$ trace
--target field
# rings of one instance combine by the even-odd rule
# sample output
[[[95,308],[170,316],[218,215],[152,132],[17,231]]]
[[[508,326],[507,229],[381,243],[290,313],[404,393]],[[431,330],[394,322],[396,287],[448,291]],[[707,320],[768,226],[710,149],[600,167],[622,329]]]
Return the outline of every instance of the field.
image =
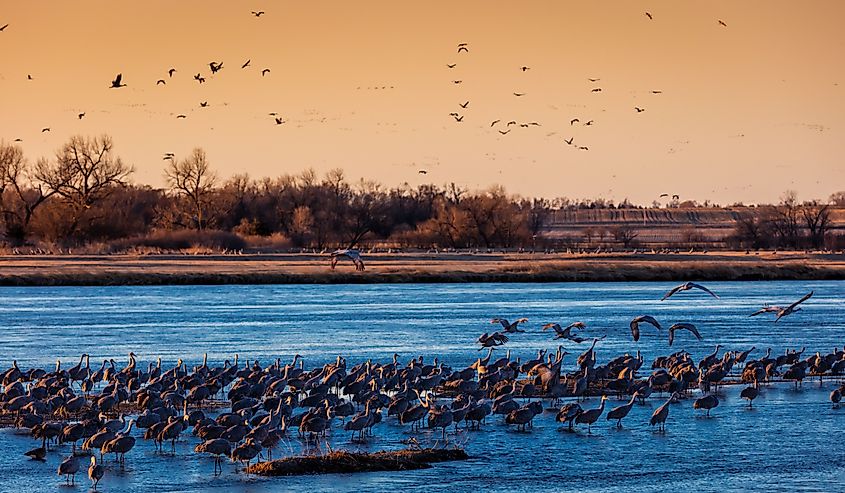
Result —
[[[357,273],[349,262],[341,262],[334,272],[330,269],[327,255],[292,254],[242,255],[214,255],[6,256],[0,257],[0,285],[110,285],[328,283],[435,282],[541,282],[564,281],[734,280],[845,279],[845,254],[834,254],[717,252],[682,254],[513,254],[424,253],[382,254],[364,255],[366,271]]]

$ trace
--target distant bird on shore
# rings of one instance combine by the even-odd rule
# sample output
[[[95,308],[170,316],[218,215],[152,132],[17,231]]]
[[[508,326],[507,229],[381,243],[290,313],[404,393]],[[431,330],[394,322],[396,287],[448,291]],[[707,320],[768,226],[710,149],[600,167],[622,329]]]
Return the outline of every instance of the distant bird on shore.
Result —
[[[262,11],[251,11],[251,14],[257,18],[264,14],[266,12]]]
[[[250,64],[251,63],[251,59],[249,59],[243,64],[242,64],[241,68],[243,69],[247,68]]]
[[[639,340],[640,336],[639,323],[646,323],[650,324],[655,327],[658,331],[662,328],[657,320],[650,316],[646,315],[642,315],[633,319],[630,323],[630,328],[633,339],[635,342]]]
[[[698,340],[702,340],[700,333],[694,325],[690,323],[676,323],[669,327],[669,346],[672,346],[675,336],[675,330],[686,330],[692,333]]]
[[[84,112],[82,112],[78,114],[78,119],[81,120],[85,117],[86,113]]]
[[[262,77],[266,75],[266,74],[271,72],[272,71],[268,68],[266,68],[261,71],[261,73]]]
[[[351,260],[355,266],[356,271],[364,271],[364,263],[359,251],[354,249],[339,249],[334,251],[330,254],[331,262],[331,270],[335,270],[338,261],[341,257],[345,257]]]
[[[170,68],[168,71],[168,76],[172,78],[173,74],[174,73],[178,70],[174,68]]]
[[[122,84],[122,73],[119,73],[111,83],[110,88],[115,88],[126,87],[126,84]]]
[[[777,314],[775,321],[776,322],[782,318],[800,310],[801,309],[797,306],[811,298],[814,293],[815,292],[811,291],[799,300],[780,310]]]
[[[467,43],[459,43],[457,47],[457,52],[460,53],[461,51],[465,52],[469,52]]]
[[[664,295],[661,299],[661,301],[665,300],[677,293],[694,289],[698,289],[703,291],[709,294],[715,298],[719,299],[719,296],[707,288],[702,285],[695,283],[691,282],[687,282],[673,288]]]

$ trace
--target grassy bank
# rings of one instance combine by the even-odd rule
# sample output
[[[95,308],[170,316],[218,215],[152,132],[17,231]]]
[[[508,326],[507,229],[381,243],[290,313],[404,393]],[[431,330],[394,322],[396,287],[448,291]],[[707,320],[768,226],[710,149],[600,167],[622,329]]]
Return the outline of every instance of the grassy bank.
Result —
[[[338,451],[323,455],[288,457],[281,459],[250,465],[247,472],[267,476],[284,476],[310,474],[326,474],[412,470],[430,468],[432,463],[461,460],[465,460],[469,458],[465,451],[458,449],[424,449],[416,450],[385,451],[372,453],[361,453]]]
[[[0,256],[0,285],[13,286],[104,285],[259,284],[505,282],[636,281],[727,280],[830,280],[845,279],[845,256],[830,254],[771,254],[718,253],[661,255],[642,254],[602,255],[482,254],[377,254],[365,256],[366,272],[356,272],[349,264],[340,264],[335,271],[330,270],[326,256],[285,254],[273,255],[224,256]]]

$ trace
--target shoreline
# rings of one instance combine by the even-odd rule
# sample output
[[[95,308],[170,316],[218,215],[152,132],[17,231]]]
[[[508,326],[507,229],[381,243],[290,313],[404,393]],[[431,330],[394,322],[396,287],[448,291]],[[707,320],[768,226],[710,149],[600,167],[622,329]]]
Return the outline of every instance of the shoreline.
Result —
[[[373,254],[364,256],[367,268],[364,272],[356,272],[348,262],[341,263],[335,271],[330,271],[328,256],[307,254],[189,255],[37,256],[0,256],[0,286],[97,286],[120,285],[211,285],[234,284],[363,284],[388,283],[585,282],[783,280],[845,280],[845,254],[770,253],[718,252],[713,253],[663,254],[455,254]]]

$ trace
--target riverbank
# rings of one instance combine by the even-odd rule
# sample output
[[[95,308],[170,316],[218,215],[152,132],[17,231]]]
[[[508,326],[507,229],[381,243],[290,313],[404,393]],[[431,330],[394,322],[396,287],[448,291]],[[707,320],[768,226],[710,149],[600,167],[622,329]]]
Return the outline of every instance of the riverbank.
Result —
[[[622,281],[739,280],[845,280],[845,254],[832,254],[719,252],[683,254],[483,254],[449,253],[365,254],[366,271],[357,273],[349,262],[342,262],[332,272],[327,255],[293,254],[244,255],[76,256],[0,256],[0,285],[11,286],[241,284],[370,283],[515,282]]]

